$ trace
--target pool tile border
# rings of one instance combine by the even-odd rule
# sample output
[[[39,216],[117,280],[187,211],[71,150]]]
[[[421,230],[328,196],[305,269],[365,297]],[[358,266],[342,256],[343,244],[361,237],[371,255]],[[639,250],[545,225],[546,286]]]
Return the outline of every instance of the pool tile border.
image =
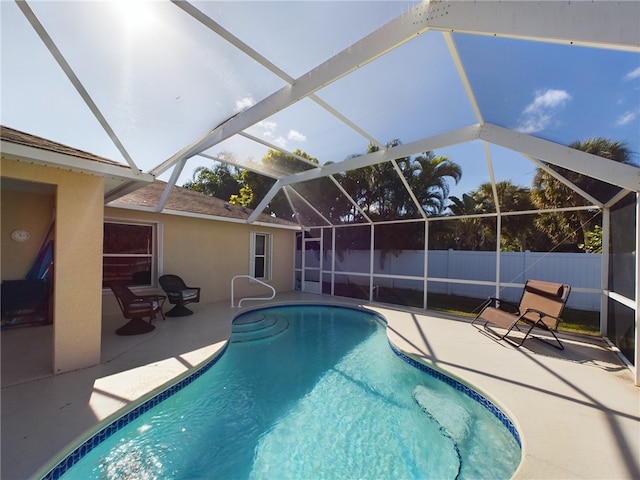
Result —
[[[390,346],[394,353],[405,362],[450,386],[474,400],[496,417],[512,435],[521,449],[522,445],[519,433],[510,418],[506,415],[492,402],[484,396],[461,382],[443,373],[416,360],[399,350],[390,342]]]
[[[145,413],[187,386],[204,374],[220,359],[228,347],[228,343],[210,360],[192,373],[182,379],[164,390],[158,393],[102,428],[74,449],[68,454],[42,477],[43,480],[59,480],[71,467],[77,463],[86,455],[112,435]]]
[[[227,349],[231,342],[227,342],[223,348],[210,360],[193,372],[174,384],[150,398],[102,428],[69,453],[43,476],[41,480],[58,480],[72,467],[86,455],[112,435],[148,411],[187,386],[204,374],[220,359]],[[389,342],[390,347],[397,356],[412,366],[449,385],[468,396],[485,408],[497,418],[513,436],[521,449],[522,447],[521,440],[518,432],[511,420],[495,405],[483,395],[455,379],[406,355]],[[303,306],[310,307],[317,306],[338,308],[370,313],[386,326],[388,322],[381,314],[365,309],[346,305],[324,304],[290,304],[259,308],[244,312],[240,316],[267,308],[298,307]]]

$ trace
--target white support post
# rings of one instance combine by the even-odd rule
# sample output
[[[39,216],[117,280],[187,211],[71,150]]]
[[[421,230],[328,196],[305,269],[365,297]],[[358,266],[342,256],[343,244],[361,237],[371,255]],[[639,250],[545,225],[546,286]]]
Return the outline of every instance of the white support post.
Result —
[[[321,295],[323,291],[323,280],[324,258],[324,228],[320,228],[319,253],[319,275],[320,291]]]
[[[606,338],[608,329],[608,306],[609,298],[606,292],[609,290],[609,271],[610,239],[610,207],[605,207],[602,211],[602,241],[601,264],[601,274],[600,285],[601,289],[600,302],[600,335]]]
[[[424,220],[424,244],[423,275],[424,279],[423,288],[423,309],[426,310],[428,306],[428,299],[427,301],[428,293],[428,254],[429,224],[428,220]]]
[[[500,275],[501,267],[501,219],[502,217],[499,213],[496,218],[496,230],[497,228],[496,236],[496,278],[495,297],[500,298],[501,273]]]
[[[332,251],[331,274],[331,296],[335,296],[335,274],[336,252],[336,227],[332,226]]]
[[[369,301],[373,303],[374,284],[374,280],[373,276],[375,263],[375,229],[374,224],[370,224],[370,253],[369,276],[369,291],[370,289]]]
[[[640,244],[640,193],[636,192],[635,229],[636,234],[635,265],[635,334],[634,369],[634,384],[638,387],[640,384],[640,370],[639,366],[640,358],[640,303],[640,256],[638,251],[638,247]]]

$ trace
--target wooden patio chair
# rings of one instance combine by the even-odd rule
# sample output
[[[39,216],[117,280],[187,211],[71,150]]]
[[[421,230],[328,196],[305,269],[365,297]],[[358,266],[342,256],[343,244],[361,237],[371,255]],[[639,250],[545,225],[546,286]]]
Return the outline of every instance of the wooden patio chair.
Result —
[[[116,334],[121,335],[133,335],[147,333],[155,329],[152,322],[158,312],[165,319],[162,309],[165,297],[161,295],[137,295],[132,292],[124,282],[118,281],[113,281],[109,285],[115,296],[125,318],[130,320],[126,325],[116,330]],[[144,321],[145,316],[149,318],[148,323]]]
[[[541,337],[531,336],[563,351],[564,347],[556,335],[558,325],[561,321],[560,317],[565,305],[571,289],[569,285],[536,280],[527,280],[518,306],[494,297],[489,298],[482,306],[480,312],[471,323],[484,321],[483,325],[484,329],[499,339],[503,339],[516,347],[520,347],[528,337],[535,327],[551,333],[557,344],[552,343]],[[521,331],[519,325],[525,326],[526,331],[519,343],[508,336],[514,329]],[[502,334],[496,332],[491,326],[496,326],[507,330]]]
[[[169,302],[175,306],[165,314],[168,316],[173,317],[192,315],[194,313],[190,309],[186,308],[186,304],[199,302],[200,298],[200,287],[190,287],[186,285],[182,278],[176,275],[167,274],[160,277],[159,282],[162,288],[167,295]]]

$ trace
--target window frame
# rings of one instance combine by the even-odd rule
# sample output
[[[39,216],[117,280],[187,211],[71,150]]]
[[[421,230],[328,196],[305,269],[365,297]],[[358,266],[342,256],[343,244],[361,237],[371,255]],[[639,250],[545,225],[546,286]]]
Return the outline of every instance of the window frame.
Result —
[[[272,280],[273,235],[270,233],[256,231],[252,231],[250,238],[250,254],[249,275],[256,279],[270,281]],[[260,277],[256,275],[256,258],[264,258],[264,276]],[[257,254],[256,249],[258,244],[257,239],[259,237],[264,237],[264,254]]]
[[[161,253],[162,225],[160,222],[119,218],[105,218],[103,221],[103,229],[106,228],[106,224],[112,224],[138,226],[151,227],[151,253],[137,254],[105,253],[105,241],[103,237],[102,260],[103,258],[102,287],[103,291],[110,291],[109,287],[105,287],[105,258],[149,258],[151,267],[150,278],[149,283],[143,284],[129,285],[130,290],[138,290],[154,288],[158,286],[157,278],[162,269],[160,251]]]

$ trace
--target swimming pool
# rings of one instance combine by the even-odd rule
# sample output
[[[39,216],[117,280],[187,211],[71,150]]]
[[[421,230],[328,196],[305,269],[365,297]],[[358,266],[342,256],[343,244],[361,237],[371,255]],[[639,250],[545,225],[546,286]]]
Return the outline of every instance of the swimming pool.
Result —
[[[508,419],[484,397],[456,381],[409,358],[390,347],[382,320],[373,314],[354,308],[308,305],[256,309],[235,318],[229,348],[201,370],[109,426],[76,449],[46,477],[57,478],[173,478],[509,478],[518,466],[521,454],[517,433]]]

